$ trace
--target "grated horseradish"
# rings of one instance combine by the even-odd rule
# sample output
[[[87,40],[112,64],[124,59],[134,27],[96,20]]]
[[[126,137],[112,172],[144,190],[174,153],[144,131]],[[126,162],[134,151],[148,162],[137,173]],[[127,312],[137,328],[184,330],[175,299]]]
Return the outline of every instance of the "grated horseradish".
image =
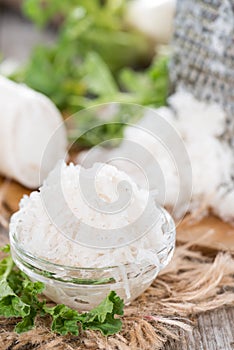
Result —
[[[39,190],[32,192],[30,196],[24,196],[20,203],[20,210],[11,218],[10,230],[17,232],[17,239],[25,250],[36,256],[58,264],[80,267],[101,267],[121,265],[127,263],[144,261],[154,264],[158,264],[158,258],[152,250],[161,250],[166,244],[162,230],[164,219],[156,205],[153,197],[150,191],[138,187],[134,181],[125,173],[112,165],[97,163],[90,169],[85,169],[78,165],[71,164],[67,165],[62,161],[50,174]]]

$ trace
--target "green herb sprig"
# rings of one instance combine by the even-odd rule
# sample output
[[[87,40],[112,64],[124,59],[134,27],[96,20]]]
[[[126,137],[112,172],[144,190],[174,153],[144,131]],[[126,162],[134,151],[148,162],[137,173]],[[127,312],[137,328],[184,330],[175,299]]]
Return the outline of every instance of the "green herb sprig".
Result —
[[[22,7],[23,13],[38,26],[43,27],[60,18],[60,25],[58,31],[57,39],[53,45],[42,45],[33,49],[31,56],[27,64],[10,77],[19,82],[23,82],[32,88],[45,94],[55,103],[60,110],[70,114],[91,106],[111,101],[127,103],[134,103],[158,106],[165,104],[167,93],[167,71],[163,65],[159,65],[162,69],[157,76],[152,73],[155,67],[154,61],[149,69],[144,69],[151,61],[154,55],[154,45],[141,33],[126,24],[125,16],[127,3],[125,0],[94,0],[90,1],[82,0],[63,1],[59,0],[24,0]],[[144,68],[139,75],[134,69],[138,70]],[[133,70],[128,70],[130,66]]]
[[[70,334],[78,336],[80,327],[84,330],[88,329],[97,330],[106,336],[114,334],[120,331],[122,327],[122,323],[121,319],[115,317],[115,315],[123,315],[124,301],[112,290],[107,297],[95,308],[90,311],[85,313],[81,313],[68,307],[64,304],[60,304],[53,307],[48,306],[46,300],[42,300],[41,295],[46,285],[41,282],[33,282],[21,271],[17,268],[12,259],[9,244],[1,249],[6,255],[0,262],[0,315],[7,318],[12,317],[22,318],[15,326],[15,332],[20,333],[31,330],[35,325],[35,321],[37,317],[44,317],[50,315],[51,319],[51,330],[62,335]]]
[[[124,105],[133,104],[153,107],[157,108],[166,104],[168,93],[168,57],[159,54],[154,57],[154,44],[141,33],[127,25],[125,17],[127,1],[123,0],[73,0],[69,1],[53,0],[23,0],[22,12],[37,26],[41,27],[55,23],[59,23],[57,30],[57,37],[54,43],[50,45],[41,45],[34,48],[27,63],[9,77],[18,82],[22,82],[34,89],[48,96],[66,116],[106,103],[117,102]],[[97,115],[91,121],[87,114],[77,113],[78,124],[70,141],[75,141],[75,146],[80,149],[97,145],[101,142],[115,138],[122,138],[125,126],[124,121],[135,123],[135,115],[129,112],[127,120],[120,115],[108,121],[109,125],[101,126],[78,138],[79,131],[83,128],[87,131],[97,123]]]

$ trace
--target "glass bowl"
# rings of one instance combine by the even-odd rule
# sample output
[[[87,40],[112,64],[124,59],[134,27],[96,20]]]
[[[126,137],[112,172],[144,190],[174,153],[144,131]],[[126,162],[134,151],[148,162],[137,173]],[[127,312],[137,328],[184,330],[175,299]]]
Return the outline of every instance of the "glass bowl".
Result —
[[[16,264],[23,272],[27,274],[32,281],[42,281],[45,285],[45,289],[43,293],[50,299],[55,302],[64,304],[80,311],[87,311],[98,305],[107,295],[113,289],[120,297],[124,299],[125,304],[128,304],[144,292],[151,284],[158,274],[170,261],[174,252],[176,231],[174,222],[171,216],[165,209],[161,208],[161,212],[164,217],[164,222],[162,226],[163,237],[165,238],[163,248],[157,250],[151,247],[150,252],[155,254],[157,262],[153,264],[148,262],[134,263],[130,263],[117,266],[110,266],[99,268],[92,268],[68,266],[53,263],[50,261],[37,257],[24,249],[17,238],[17,232],[10,232],[10,239],[11,251],[13,259]]]

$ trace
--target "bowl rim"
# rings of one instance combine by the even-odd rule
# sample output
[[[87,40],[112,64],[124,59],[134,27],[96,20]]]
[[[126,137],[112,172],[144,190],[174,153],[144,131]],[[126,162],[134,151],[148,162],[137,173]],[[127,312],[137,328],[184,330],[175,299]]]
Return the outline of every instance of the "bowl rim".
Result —
[[[117,265],[100,267],[83,267],[68,265],[61,264],[53,262],[44,258],[42,258],[31,253],[22,247],[16,236],[15,230],[9,230],[10,248],[16,251],[16,254],[20,253],[22,259],[22,255],[25,259],[26,258],[35,263],[40,263],[46,266],[63,270],[78,271],[104,271],[109,270],[118,269],[122,267],[127,267],[131,266],[136,265],[134,262],[121,264]],[[165,223],[163,225],[167,225],[168,230],[165,230],[164,234],[170,234],[174,232],[173,239],[175,243],[176,235],[176,226],[174,221],[172,217],[169,213],[165,208],[158,205],[159,209],[160,208],[165,219]],[[159,254],[165,250],[168,246],[165,246],[156,252]]]

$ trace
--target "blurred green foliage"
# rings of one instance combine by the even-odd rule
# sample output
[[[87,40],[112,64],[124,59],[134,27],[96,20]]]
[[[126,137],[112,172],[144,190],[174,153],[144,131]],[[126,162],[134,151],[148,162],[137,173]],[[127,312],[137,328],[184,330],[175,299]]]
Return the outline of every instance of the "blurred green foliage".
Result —
[[[139,119],[143,117],[144,109],[135,104],[125,104],[110,103],[101,105],[79,111],[70,121],[70,125],[68,125],[68,135],[73,149],[80,148],[88,148],[93,146],[102,144],[102,147],[111,148],[120,144],[124,136],[124,128],[126,125],[136,123]]]
[[[167,58],[154,58],[149,67],[143,68],[152,60],[153,46],[140,32],[126,26],[124,16],[127,2],[123,0],[71,0],[67,1],[55,0],[24,0],[23,11],[27,17],[40,27],[59,22],[58,36],[56,42],[51,46],[41,46],[34,49],[28,63],[14,74],[11,78],[19,82],[23,82],[32,88],[47,95],[57,106],[60,110],[68,114],[99,104],[111,102],[133,103],[157,107],[166,104],[168,79]],[[116,122],[120,121],[117,117]],[[115,132],[115,128],[111,128]]]

